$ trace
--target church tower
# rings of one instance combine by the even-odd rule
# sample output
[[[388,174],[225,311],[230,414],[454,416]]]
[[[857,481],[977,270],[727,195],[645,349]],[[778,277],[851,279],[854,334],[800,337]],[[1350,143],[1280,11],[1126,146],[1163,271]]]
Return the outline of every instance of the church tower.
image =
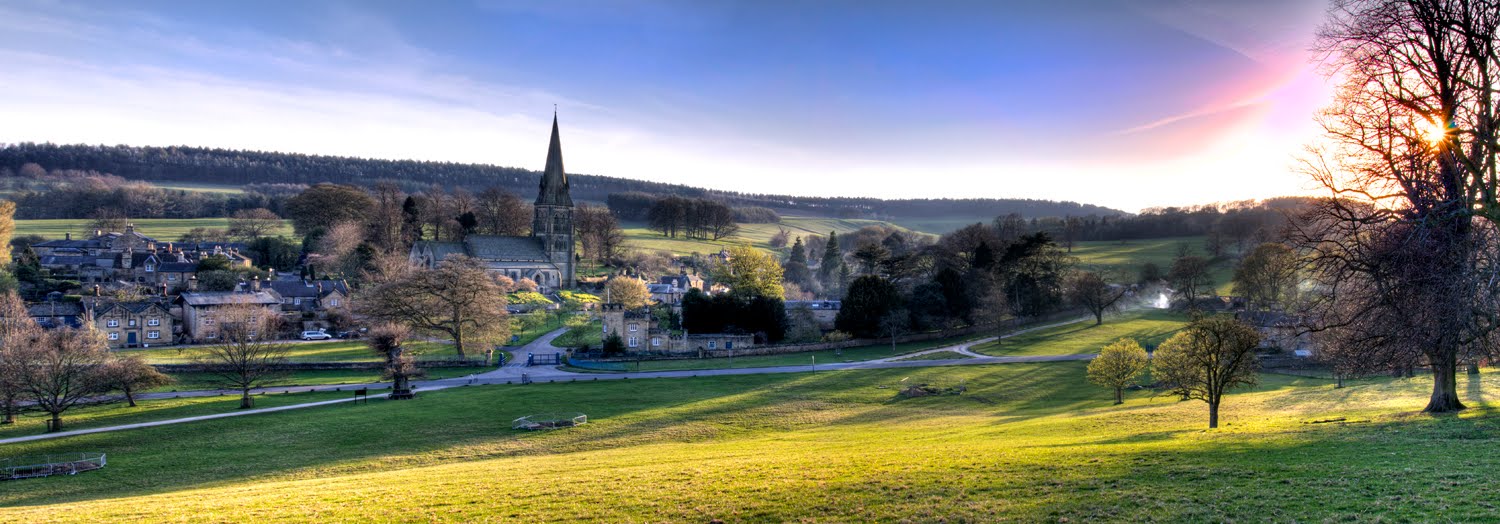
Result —
[[[570,288],[575,286],[575,256],[573,208],[567,177],[563,165],[557,117],[555,113],[546,165],[541,179],[539,194],[534,205],[533,236],[540,244],[550,261],[561,270],[560,282],[555,285],[560,288]]]

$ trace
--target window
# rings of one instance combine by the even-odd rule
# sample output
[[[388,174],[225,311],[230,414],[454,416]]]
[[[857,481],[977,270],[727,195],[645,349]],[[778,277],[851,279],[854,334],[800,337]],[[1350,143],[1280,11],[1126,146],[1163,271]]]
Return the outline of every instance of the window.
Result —
[[[160,324],[160,319],[156,318],[151,318],[147,320],[147,325],[150,326],[159,326]]]
[[[171,282],[176,282],[178,279],[178,275],[174,273],[167,276],[167,280]]]
[[[215,321],[215,319],[211,316],[205,316],[203,319],[203,324],[208,325],[213,325]]]
[[[119,325],[119,320],[117,319],[110,319],[108,320],[107,321],[107,327],[112,327],[110,328],[118,327]]]
[[[332,299],[330,303],[331,307],[339,307],[340,303],[339,299],[335,298],[333,299]]]
[[[146,264],[144,267],[146,272],[154,272],[155,268],[156,267],[152,264]]]
[[[205,337],[207,339],[213,339],[217,338],[217,333],[213,331],[208,331],[210,332],[206,332]]]
[[[293,299],[293,304],[296,305],[300,305],[302,301],[303,300],[299,297]]]
[[[630,323],[628,326],[628,331],[631,332],[637,332],[638,330],[638,324],[634,323]]]
[[[628,338],[628,346],[633,348],[638,347],[639,343],[638,337],[632,336]]]
[[[152,330],[147,332],[146,338],[154,340],[156,339],[160,339],[160,332]]]
[[[119,338],[119,333],[117,332],[109,332],[107,338],[110,340],[118,340]]]
[[[138,323],[137,319],[129,319],[128,322],[128,326],[131,327],[136,327]]]
[[[733,342],[731,341],[726,341],[725,345],[725,349],[733,349]]]
[[[716,341],[709,341],[707,345],[708,349],[716,349]]]

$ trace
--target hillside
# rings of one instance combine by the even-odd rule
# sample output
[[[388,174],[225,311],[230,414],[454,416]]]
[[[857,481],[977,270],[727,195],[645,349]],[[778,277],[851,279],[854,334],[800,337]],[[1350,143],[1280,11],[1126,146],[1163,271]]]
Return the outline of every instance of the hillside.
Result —
[[[1483,494],[1497,488],[1496,466],[1494,402],[1478,392],[1500,385],[1493,375],[1461,377],[1460,389],[1476,410],[1460,418],[1405,415],[1422,406],[1428,381],[1378,379],[1337,390],[1326,380],[1267,374],[1258,388],[1232,394],[1225,403],[1225,429],[1204,432],[1205,406],[1145,391],[1128,392],[1125,406],[1112,406],[1107,392],[1084,383],[1083,362],[1051,363],[458,388],[425,394],[415,402],[371,402],[11,445],[10,454],[107,451],[111,464],[100,472],[0,484],[0,516],[11,522],[131,520],[160,521],[580,521],[746,521],[1150,522],[1282,520],[1315,521],[1432,521],[1458,514],[1477,522],[1500,519],[1500,511],[1481,498],[1454,496],[1452,485]],[[508,429],[511,418],[561,409],[587,411],[589,426],[530,434]],[[894,387],[907,382],[966,387],[964,395],[897,400]],[[1309,424],[1334,418],[1348,423]]]
[[[214,185],[235,187],[253,183],[310,183],[329,182],[366,185],[391,180],[409,190],[421,190],[433,185],[479,189],[495,185],[522,195],[533,195],[541,173],[521,168],[474,164],[374,159],[187,147],[91,146],[23,143],[0,146],[0,171],[18,172],[26,163],[36,163],[47,169],[93,170],[135,180],[149,180],[165,186],[189,184],[201,187]],[[598,175],[572,174],[569,181],[574,199],[601,202],[610,194],[632,191],[690,197],[714,197],[738,206],[762,206],[793,214],[854,218],[938,219],[942,221],[986,221],[1001,214],[1018,213],[1028,217],[1102,215],[1122,215],[1122,211],[1086,204],[1027,199],[914,199],[892,200],[845,197],[815,197],[743,193]]]

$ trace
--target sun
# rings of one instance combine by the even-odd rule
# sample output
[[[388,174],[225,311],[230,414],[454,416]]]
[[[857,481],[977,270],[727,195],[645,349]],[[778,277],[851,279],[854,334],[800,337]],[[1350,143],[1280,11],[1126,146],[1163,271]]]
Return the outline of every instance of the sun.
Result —
[[[1425,141],[1434,145],[1441,143],[1448,138],[1448,132],[1445,127],[1429,118],[1417,119],[1417,124],[1418,130]]]

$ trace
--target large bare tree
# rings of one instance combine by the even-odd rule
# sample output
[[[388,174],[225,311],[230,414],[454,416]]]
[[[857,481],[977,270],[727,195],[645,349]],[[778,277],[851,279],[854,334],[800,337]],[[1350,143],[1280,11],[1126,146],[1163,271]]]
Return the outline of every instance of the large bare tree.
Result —
[[[423,331],[444,335],[453,340],[460,357],[464,357],[469,344],[497,343],[509,336],[509,329],[504,292],[488,272],[482,262],[470,257],[456,256],[444,260],[436,268],[416,268],[403,278],[380,284],[366,290],[355,303],[358,313],[376,321],[401,324]]]
[[[62,414],[68,410],[78,406],[100,401],[102,396],[110,389],[106,369],[111,357],[106,344],[99,333],[85,327],[48,330],[27,330],[17,332],[4,344],[10,348],[12,359],[5,364],[24,397],[37,410],[49,414],[47,432],[62,431]]]
[[[1067,296],[1070,301],[1087,309],[1096,319],[1096,325],[1102,324],[1102,318],[1104,314],[1112,309],[1124,296],[1127,289],[1123,286],[1109,284],[1101,274],[1089,271],[1078,271],[1069,276],[1064,285]]]
[[[30,337],[25,335],[41,330],[39,326],[30,316],[25,304],[15,292],[0,294],[0,416],[0,424],[13,424],[19,411],[23,392],[17,374],[21,370],[17,367],[20,356],[18,350]]]
[[[212,313],[216,331],[213,342],[204,348],[204,354],[199,360],[211,377],[211,381],[226,389],[239,391],[242,395],[240,409],[254,408],[254,401],[251,392],[286,374],[285,365],[289,348],[286,343],[278,341],[277,333],[280,328],[280,317],[276,312],[253,304],[232,304],[220,307]]]
[[[1325,353],[1344,369],[1362,372],[1429,364],[1435,383],[1425,412],[1446,412],[1464,409],[1457,394],[1456,371],[1459,360],[1489,350],[1496,325],[1500,275],[1493,229],[1500,214],[1500,182],[1496,175],[1497,88],[1500,70],[1495,33],[1500,24],[1500,3],[1459,0],[1341,0],[1334,3],[1328,23],[1319,32],[1319,46],[1332,73],[1344,80],[1334,103],[1320,118],[1327,140],[1306,158],[1306,171],[1333,196],[1309,214],[1296,230],[1296,238],[1310,257],[1310,274],[1319,284],[1309,303],[1309,328],[1316,332]]]
[[[423,372],[412,355],[406,352],[405,343],[410,335],[410,328],[396,324],[383,324],[372,328],[366,344],[385,361],[384,375],[392,380],[392,391],[388,398],[395,400],[403,400],[415,398],[410,383],[411,379],[423,376]]]

